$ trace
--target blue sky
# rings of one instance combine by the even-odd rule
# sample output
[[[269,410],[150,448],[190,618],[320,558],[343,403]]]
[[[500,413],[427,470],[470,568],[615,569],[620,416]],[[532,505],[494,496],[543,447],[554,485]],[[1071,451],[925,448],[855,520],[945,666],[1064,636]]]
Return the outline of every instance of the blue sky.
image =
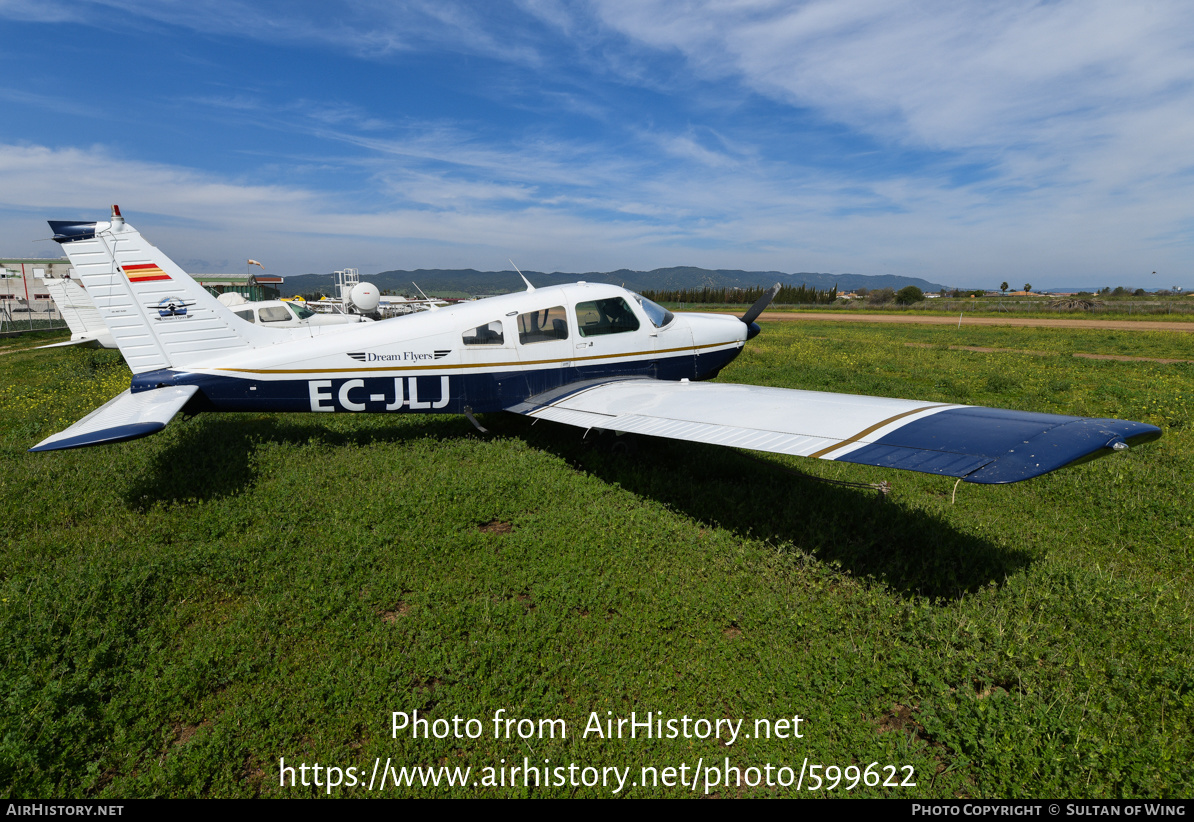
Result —
[[[111,203],[176,261],[196,272],[242,271],[247,256],[262,261],[270,273],[290,275],[354,266],[366,273],[392,268],[470,267],[582,272],[672,265],[917,276],[954,285],[1194,286],[1194,6],[1177,2],[774,2],[767,0],[584,0],[288,2],[235,0],[0,0],[0,255],[52,255],[45,219],[103,219]]]

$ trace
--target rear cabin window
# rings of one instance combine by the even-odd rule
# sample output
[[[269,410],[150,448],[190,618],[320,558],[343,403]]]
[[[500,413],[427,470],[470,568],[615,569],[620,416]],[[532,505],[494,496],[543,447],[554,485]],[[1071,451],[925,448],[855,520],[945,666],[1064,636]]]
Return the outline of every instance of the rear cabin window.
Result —
[[[502,345],[504,341],[503,327],[501,321],[496,321],[465,331],[462,338],[465,345]]]
[[[249,310],[237,311],[234,312],[237,316],[251,323],[255,323],[254,312],[250,308]]]
[[[624,299],[616,297],[606,299],[577,303],[575,311],[581,337],[588,337],[637,331],[640,323]]]
[[[557,306],[538,311],[522,314],[517,317],[520,344],[526,344],[558,340],[564,340],[568,338],[567,317],[565,307]]]

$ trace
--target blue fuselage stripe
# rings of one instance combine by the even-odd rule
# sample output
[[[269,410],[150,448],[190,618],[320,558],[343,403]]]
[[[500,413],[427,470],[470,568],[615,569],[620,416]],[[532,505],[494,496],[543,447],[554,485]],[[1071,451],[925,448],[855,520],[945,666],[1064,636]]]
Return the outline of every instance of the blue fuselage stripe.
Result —
[[[326,374],[314,373],[297,378],[257,378],[247,375],[195,373],[173,369],[135,375],[132,384],[134,393],[167,385],[196,385],[200,388],[191,408],[195,410],[225,411],[330,412],[359,412],[484,413],[504,410],[531,397],[580,381],[618,377],[648,377],[661,380],[700,379],[716,372],[738,356],[739,347],[724,350],[647,358],[638,360],[535,369],[506,367],[500,370],[465,373],[453,369],[406,372],[399,368],[386,375]]]

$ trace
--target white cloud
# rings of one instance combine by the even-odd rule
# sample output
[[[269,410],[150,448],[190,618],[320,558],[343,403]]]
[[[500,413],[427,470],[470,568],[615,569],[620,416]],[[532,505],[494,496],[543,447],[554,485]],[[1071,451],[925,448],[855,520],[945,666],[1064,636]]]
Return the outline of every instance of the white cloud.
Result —
[[[122,159],[101,148],[55,150],[43,147],[0,145],[0,208],[42,213],[48,219],[104,219],[108,203],[120,203],[129,220],[140,227],[151,226],[153,235],[171,238],[172,247],[155,238],[158,245],[177,259],[238,259],[240,255],[226,252],[231,246],[247,246],[255,255],[282,261],[292,274],[356,264],[363,249],[369,257],[384,257],[377,268],[452,265],[444,259],[454,257],[458,263],[494,269],[510,254],[572,260],[573,266],[604,248],[621,248],[638,243],[651,231],[631,221],[592,220],[531,202],[515,211],[483,208],[484,199],[512,192],[467,191],[467,185],[441,190],[441,200],[459,199],[463,208],[441,209],[396,208],[378,212],[356,211],[318,191],[243,183],[185,168]],[[0,224],[0,241],[10,250],[47,236],[44,226],[33,236],[14,234],[12,229],[29,232],[28,220]]]
[[[316,138],[285,143],[293,156],[270,155],[270,165],[235,177],[213,163],[206,169],[131,159],[132,144],[115,149],[0,145],[0,201],[14,209],[96,210],[121,199],[193,252],[237,242],[266,244],[301,268],[369,265],[353,255],[376,255],[379,266],[501,266],[512,253],[526,268],[581,270],[673,264],[914,274],[961,285],[1005,278],[1083,282],[1088,270],[1112,285],[1131,272],[1167,268],[1194,285],[1194,222],[1188,193],[1194,160],[1194,9],[1168,2],[1133,5],[1099,0],[992,4],[863,0],[665,2],[661,0],[521,1],[514,5],[419,1],[315,4],[195,0],[146,4],[123,0],[90,0],[108,10],[94,25],[140,25],[239,36],[364,56],[381,65],[397,50],[475,54],[519,70],[493,78],[492,110],[521,109],[514,126],[455,110],[441,115],[374,110],[368,98],[279,100],[251,91],[196,99],[228,121]],[[55,21],[80,5],[0,0],[0,18]],[[785,144],[782,129],[794,125],[827,135],[817,150],[841,155],[822,163]],[[0,92],[19,105],[60,111],[71,102],[14,90]],[[647,102],[623,109],[625,87],[670,105],[657,119]],[[316,191],[311,168],[342,169],[335,190]],[[734,119],[733,106],[751,104],[760,135]]]
[[[366,271],[400,267],[453,267],[500,268],[510,255],[524,268],[578,272],[687,264],[714,267],[913,274],[956,285],[1025,276],[1040,285],[1091,275],[1098,282],[1150,285],[1132,272],[1162,270],[1168,278],[1188,253],[1188,237],[1155,239],[1169,203],[1151,203],[1112,223],[1077,192],[1059,200],[1051,194],[1010,213],[965,189],[946,190],[913,180],[868,187],[826,174],[767,178],[773,168],[708,169],[697,177],[687,167],[655,175],[639,175],[630,167],[603,185],[577,186],[547,200],[525,185],[413,171],[384,181],[407,192],[396,205],[368,208],[348,198],[293,186],[261,185],[188,168],[123,159],[102,148],[55,150],[39,146],[0,146],[0,207],[49,219],[103,219],[108,203],[121,203],[128,218],[177,261],[268,257],[272,273],[296,274],[354,265]],[[49,253],[46,247],[20,249],[47,232],[24,219],[0,222],[0,243],[7,253]]]
[[[799,3],[692,2],[679,12],[675,3],[658,0],[593,0],[608,25],[653,47],[676,49],[707,74],[736,75],[756,90],[799,105],[812,105],[851,125],[884,133],[895,131],[920,143],[948,146],[1003,143],[1026,127],[1097,106],[1120,105],[1181,86],[1188,92],[1194,37],[1194,11],[1182,3],[1127,4],[1106,2],[921,3],[874,0],[821,0]]]
[[[988,160],[1015,159],[1022,155],[1049,160],[1054,172],[1045,182],[1087,177],[1097,171],[1103,148],[1148,159],[1137,164],[1157,170],[1190,167],[1191,151],[1166,136],[1176,118],[1183,132],[1194,119],[1194,7],[1181,3],[1130,4],[1068,0],[1054,3],[1019,2],[996,4],[870,0],[816,0],[812,2],[690,2],[679,12],[675,3],[658,0],[594,0],[607,25],[652,47],[677,50],[706,76],[735,77],[757,92],[795,106],[810,107],[830,119],[885,140],[923,148],[975,153]]]
[[[535,65],[540,57],[528,39],[520,34],[521,14],[514,21],[500,4],[476,4],[454,0],[173,0],[37,0],[0,0],[0,17],[35,22],[79,22],[100,27],[135,24],[177,26],[206,34],[264,41],[313,45],[367,58],[382,57],[391,53],[431,47],[454,52],[495,56],[511,62]]]
[[[33,22],[65,22],[74,19],[76,13],[64,3],[46,2],[46,0],[0,0],[0,17]]]

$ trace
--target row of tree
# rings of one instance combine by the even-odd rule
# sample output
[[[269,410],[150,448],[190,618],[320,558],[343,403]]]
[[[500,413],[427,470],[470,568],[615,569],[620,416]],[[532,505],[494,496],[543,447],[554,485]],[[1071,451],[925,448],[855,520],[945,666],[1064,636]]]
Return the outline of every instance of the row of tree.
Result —
[[[656,302],[705,304],[714,303],[746,304],[756,302],[767,290],[761,287],[745,288],[705,288],[700,289],[642,290],[643,296]],[[803,285],[797,286],[782,286],[773,301],[774,304],[831,304],[837,300],[837,285],[830,289],[809,288]]]
[[[1144,296],[1149,296],[1149,293],[1142,288],[1137,288],[1133,290],[1120,286],[1113,290],[1109,287],[1105,287],[1098,291],[1094,292],[1096,295],[1109,297]],[[1183,293],[1183,289],[1179,286],[1174,286],[1172,290],[1167,289],[1163,289],[1152,292],[1152,296],[1166,296],[1179,295]]]
[[[1104,296],[1108,297],[1145,296],[1149,294],[1142,288],[1130,289],[1122,286],[1114,288],[1106,287],[1095,292],[1078,292],[1078,296]],[[1179,294],[1183,291],[1179,286],[1174,286],[1172,291],[1166,290],[1156,291],[1155,295],[1167,296],[1175,293]],[[1000,288],[1005,294],[1010,286],[1006,281],[1001,283]],[[1029,293],[1032,289],[1031,284],[1025,284],[1024,290]]]

